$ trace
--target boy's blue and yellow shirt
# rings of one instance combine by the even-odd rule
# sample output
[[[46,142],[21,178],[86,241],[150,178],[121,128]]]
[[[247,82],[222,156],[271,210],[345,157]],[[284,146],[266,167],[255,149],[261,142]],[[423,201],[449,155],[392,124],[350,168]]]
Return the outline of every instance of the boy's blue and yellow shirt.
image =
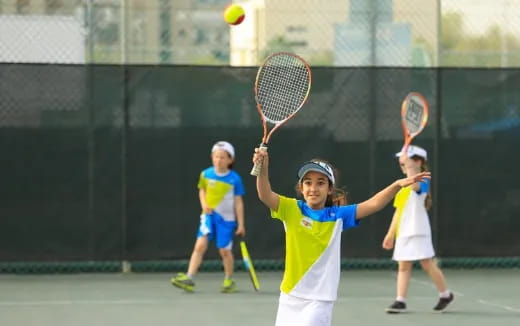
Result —
[[[234,196],[244,196],[245,192],[241,177],[233,170],[229,170],[227,174],[221,175],[216,173],[214,167],[209,167],[201,172],[198,183],[198,189],[204,189],[206,193],[206,202],[209,207],[213,208],[214,212],[218,213],[225,221],[235,221],[236,217],[234,207]]]

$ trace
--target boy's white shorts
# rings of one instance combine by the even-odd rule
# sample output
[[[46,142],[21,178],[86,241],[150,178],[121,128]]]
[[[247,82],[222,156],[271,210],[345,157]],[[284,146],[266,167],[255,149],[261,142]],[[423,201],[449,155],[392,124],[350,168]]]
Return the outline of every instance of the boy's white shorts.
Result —
[[[303,299],[282,293],[280,293],[279,303],[275,326],[292,326],[296,325],[301,326],[330,326],[331,324],[334,301],[324,301]]]

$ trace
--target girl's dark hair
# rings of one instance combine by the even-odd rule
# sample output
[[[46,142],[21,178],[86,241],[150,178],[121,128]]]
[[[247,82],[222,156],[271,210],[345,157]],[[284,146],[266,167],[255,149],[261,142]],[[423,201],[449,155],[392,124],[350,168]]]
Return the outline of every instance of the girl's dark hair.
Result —
[[[339,181],[339,171],[331,164],[326,160],[318,158],[314,158],[314,159],[309,160],[315,162],[322,162],[326,163],[332,167],[335,180],[335,185],[331,184],[330,180],[328,178],[329,186],[331,189],[331,194],[328,195],[326,200],[325,207],[338,206],[342,206],[347,205],[347,192],[343,189],[336,186]],[[298,195],[302,195],[299,186],[298,182],[295,187],[296,192]]]
[[[430,169],[425,158],[417,155],[415,155],[410,158],[414,160],[415,161],[420,161],[422,162],[421,167],[421,172],[428,172],[431,170]],[[428,209],[429,210],[432,206],[432,199],[431,190],[429,189],[426,197],[425,204],[426,209]]]

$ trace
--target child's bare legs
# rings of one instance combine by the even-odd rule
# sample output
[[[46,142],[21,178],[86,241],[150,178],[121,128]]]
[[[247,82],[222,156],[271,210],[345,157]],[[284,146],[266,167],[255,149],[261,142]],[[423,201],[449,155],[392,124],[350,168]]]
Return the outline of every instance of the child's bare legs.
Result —
[[[423,269],[430,277],[436,286],[439,292],[439,293],[443,293],[447,291],[446,281],[444,276],[442,272],[433,258],[428,258],[430,259],[425,259],[420,261],[420,263]]]
[[[449,304],[454,300],[454,296],[452,292],[447,288],[446,281],[444,275],[438,266],[436,261],[433,257],[429,259],[425,259],[420,261],[422,267],[427,273],[433,281],[438,289],[439,295],[439,300],[433,309],[436,312],[441,312],[445,311]]]
[[[226,293],[231,293],[236,292],[236,286],[235,282],[231,279],[234,269],[234,259],[232,251],[224,248],[220,248],[219,251],[223,264],[225,276],[222,286],[221,292]]]
[[[182,273],[178,273],[177,276],[171,279],[172,285],[182,289],[188,292],[193,292],[195,284],[193,278],[197,272],[202,262],[203,257],[207,249],[208,245],[208,240],[207,236],[204,236],[197,238],[194,247],[190,260],[188,269],[187,274]]]
[[[397,300],[404,302],[407,295],[409,282],[411,277],[412,266],[413,262],[411,261],[398,261],[397,288]]]
[[[230,278],[233,273],[234,269],[234,258],[232,253],[231,250],[226,249],[224,248],[220,248],[219,251],[220,255],[222,259],[224,269],[224,273],[226,278]]]
[[[395,300],[386,310],[387,313],[400,313],[406,311],[406,303],[405,303],[408,290],[408,287],[411,276],[412,267],[413,261],[398,261],[397,286],[397,295]]]
[[[202,262],[204,255],[207,250],[208,246],[208,241],[207,236],[202,236],[197,238],[190,260],[187,275],[190,277],[194,277],[198,270]]]

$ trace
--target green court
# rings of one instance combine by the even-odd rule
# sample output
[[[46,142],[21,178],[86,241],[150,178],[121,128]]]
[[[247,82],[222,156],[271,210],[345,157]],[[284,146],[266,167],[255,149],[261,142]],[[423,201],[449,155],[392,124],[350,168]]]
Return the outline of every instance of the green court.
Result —
[[[38,275],[0,275],[0,325],[48,326],[71,325],[81,326],[92,325],[209,325],[218,326],[241,325],[253,326],[274,325],[281,272],[260,272],[261,292],[255,293],[246,274],[242,272],[235,274],[240,292],[232,294],[219,294],[222,273],[205,272],[197,276],[196,293],[189,294],[171,286],[169,282],[171,274],[157,273]],[[431,309],[436,302],[436,293],[430,281],[422,271],[415,270],[411,281],[407,313],[399,315],[388,315],[383,310],[394,299],[395,271],[344,271],[334,312],[333,325],[382,325],[389,326],[422,325],[426,326],[449,325],[465,326],[474,325],[516,325],[520,320],[520,286],[518,269],[474,269],[466,270],[444,269],[450,288],[456,293],[456,300],[445,314],[434,314]]]

